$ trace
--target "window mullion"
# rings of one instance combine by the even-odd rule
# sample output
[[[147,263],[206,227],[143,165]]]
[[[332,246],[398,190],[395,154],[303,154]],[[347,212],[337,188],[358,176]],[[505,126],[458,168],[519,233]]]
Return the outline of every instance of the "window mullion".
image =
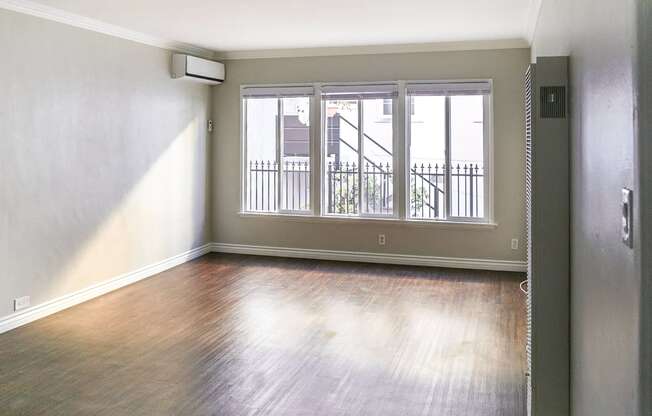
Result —
[[[327,204],[328,202],[328,197],[327,192],[330,192],[327,182],[327,177],[324,170],[327,165],[328,133],[328,118],[326,114],[326,107],[323,99],[321,96],[321,86],[319,86],[318,94],[319,106],[319,122],[318,126],[319,130],[319,151],[320,169],[317,180],[319,181],[318,188],[320,194],[319,205],[320,213],[322,216],[329,213]]]
[[[281,192],[282,187],[281,184],[283,180],[282,171],[283,160],[282,159],[283,131],[284,128],[283,123],[283,102],[282,98],[277,98],[277,107],[278,117],[276,137],[277,153],[277,176],[275,193],[276,197],[276,212],[281,211],[281,203],[282,199]]]
[[[241,212],[250,210],[251,203],[249,195],[249,188],[251,184],[247,182],[250,175],[248,160],[247,137],[247,99],[242,99],[240,119],[241,129],[241,142],[240,147],[241,151],[240,158],[241,170],[240,168],[241,176],[241,184],[240,207]]]
[[[358,215],[362,215],[363,198],[362,195],[362,181],[363,157],[364,152],[363,143],[363,122],[364,118],[363,109],[363,100],[358,99],[358,163],[358,178],[359,182],[358,187]]]
[[[310,209],[313,215],[319,216],[323,214],[322,205],[322,180],[323,174],[322,170],[323,164],[322,140],[325,140],[322,133],[322,121],[323,115],[321,109],[321,100],[318,95],[309,99],[310,117],[310,167],[311,171],[310,176],[310,192],[311,196]]]
[[[410,113],[405,111],[406,106],[410,101],[405,92],[405,83],[401,81],[399,84],[399,92],[398,96],[394,101],[392,116],[393,130],[393,170],[392,174],[394,179],[393,184],[393,202],[394,216],[401,219],[405,219],[408,216],[406,208],[410,198],[406,190],[409,190],[409,184],[406,185],[406,180],[409,182],[409,174],[406,175],[406,165],[409,165],[409,158],[408,154],[409,142],[409,125],[411,118]]]
[[[445,101],[445,161],[446,167],[445,172],[446,186],[445,193],[446,197],[445,218],[448,219],[451,215],[451,196],[452,198],[451,185],[452,182],[451,177],[452,168],[451,163],[451,103],[450,96],[446,96]]]
[[[493,117],[491,113],[492,109],[491,101],[492,99],[491,95],[485,95],[483,99],[483,158],[483,169],[484,215],[484,219],[493,221],[493,198],[494,194],[493,171],[494,162],[493,157]]]

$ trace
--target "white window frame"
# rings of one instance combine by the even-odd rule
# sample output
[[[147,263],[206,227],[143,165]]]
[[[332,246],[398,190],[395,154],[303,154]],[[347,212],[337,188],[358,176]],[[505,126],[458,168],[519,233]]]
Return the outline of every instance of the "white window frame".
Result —
[[[310,175],[309,182],[310,210],[294,210],[282,209],[283,157],[283,98],[288,98],[287,93],[293,89],[310,87],[314,89],[314,85],[298,84],[276,84],[274,85],[241,85],[240,90],[240,123],[241,127],[240,142],[240,212],[245,213],[263,215],[294,215],[311,216],[315,215],[314,195],[315,191],[314,183],[315,155],[314,147],[315,137],[313,103],[316,99],[314,94],[298,95],[309,99],[310,118],[309,139],[309,157]],[[264,211],[248,210],[248,178],[247,171],[248,167],[247,136],[247,99],[256,97],[249,97],[245,96],[247,90],[255,90],[259,91],[269,90],[269,96],[262,95],[257,98],[275,98],[277,102],[277,121],[275,129],[277,168],[277,179],[275,192],[277,209],[273,211]]]
[[[405,218],[411,221],[428,222],[454,222],[477,223],[493,223],[493,198],[494,192],[493,185],[494,181],[493,166],[493,80],[489,79],[451,80],[409,81],[409,84],[447,84],[480,82],[489,84],[491,93],[483,95],[483,207],[484,217],[474,217],[451,216],[451,181],[450,158],[451,140],[450,117],[450,97],[455,95],[445,95],[445,126],[445,154],[447,170],[446,174],[444,218],[419,218],[410,216],[410,197],[408,193],[410,186],[410,159],[412,114],[406,110],[405,117],[405,155],[404,172],[406,180]],[[410,97],[404,83],[402,92],[407,103]]]
[[[392,97],[393,109],[392,116],[382,114],[392,121],[392,185],[393,189],[392,214],[363,213],[363,194],[362,189],[359,190],[358,197],[359,212],[355,214],[346,214],[328,213],[327,198],[323,197],[328,193],[326,181],[321,179],[320,191],[322,216],[330,218],[369,219],[379,219],[396,220],[400,219],[399,206],[400,197],[397,198],[400,181],[399,174],[401,167],[397,149],[400,144],[400,131],[397,120],[399,98],[401,93],[399,81],[379,82],[354,82],[320,83],[316,93],[321,105],[320,112],[321,121],[320,140],[321,145],[320,154],[321,166],[325,166],[326,161],[327,139],[325,135],[326,108],[325,103],[326,99],[321,99],[322,87],[334,85],[353,88],[359,86],[391,85],[397,88],[397,95]],[[364,157],[363,123],[364,119],[364,112],[362,103],[363,99],[357,99],[358,113],[358,168],[358,183],[362,185],[362,161]],[[326,173],[322,170],[320,179],[324,178]]]
[[[410,114],[413,116],[415,112],[415,108],[414,101],[406,101],[406,105],[410,106],[409,107]],[[383,101],[383,116],[387,117],[390,115],[385,113],[385,109],[384,104],[385,104]]]
[[[383,116],[388,117],[392,115],[393,115],[393,110],[391,114],[389,114],[385,111],[386,109],[385,105],[388,100],[391,100],[387,98],[384,98],[383,101]],[[395,100],[392,100],[392,111],[393,109],[393,101]]]
[[[455,79],[451,80],[411,80],[362,82],[261,84],[240,85],[240,213],[244,216],[299,217],[337,221],[379,221],[402,222],[409,224],[467,224],[471,227],[484,226],[494,226],[494,144],[493,81],[489,79]],[[412,115],[409,106],[409,97],[406,91],[406,84],[423,83],[457,83],[460,82],[489,82],[492,91],[484,97],[484,144],[484,217],[412,218],[409,213],[410,203],[409,189],[410,181],[409,169],[410,165],[410,129]],[[328,214],[326,205],[327,201],[324,165],[326,158],[327,139],[325,135],[326,118],[324,101],[320,98],[322,86],[335,85],[376,85],[396,84],[398,88],[398,97],[393,98],[392,128],[393,134],[393,215],[370,214],[362,212],[362,204],[358,214]],[[247,100],[243,96],[244,89],[257,87],[264,88],[314,87],[314,95],[309,97],[310,119],[310,210],[304,211],[280,210],[280,184],[282,180],[278,181],[277,203],[278,211],[247,211],[247,193],[246,104]],[[280,154],[282,150],[278,129],[282,127],[277,125],[277,156],[279,163],[279,169],[282,169]],[[282,114],[281,100],[279,100],[279,119]],[[359,124],[363,110],[359,106]],[[360,123],[358,136],[362,135],[362,127]],[[447,201],[446,214],[451,211]],[[446,150],[450,152],[450,142]]]

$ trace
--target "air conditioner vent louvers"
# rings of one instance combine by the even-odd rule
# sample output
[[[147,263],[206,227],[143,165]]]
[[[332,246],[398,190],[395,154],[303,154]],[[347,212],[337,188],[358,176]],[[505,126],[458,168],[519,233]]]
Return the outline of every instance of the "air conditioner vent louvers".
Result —
[[[541,87],[540,100],[541,118],[566,118],[566,88],[562,86],[547,86]]]

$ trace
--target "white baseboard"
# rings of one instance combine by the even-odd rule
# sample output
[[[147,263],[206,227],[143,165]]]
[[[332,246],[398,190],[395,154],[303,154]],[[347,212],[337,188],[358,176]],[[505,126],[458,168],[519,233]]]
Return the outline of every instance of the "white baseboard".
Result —
[[[268,256],[328,260],[405,265],[456,268],[502,271],[525,272],[527,267],[526,262],[521,261],[444,257],[426,256],[385,253],[357,252],[349,251],[292,248],[220,243],[212,243],[212,251],[217,252]]]
[[[9,315],[0,319],[0,333],[2,333],[34,321],[115,290],[144,279],[211,252],[212,244],[204,245],[139,269],[113,278],[81,290]]]

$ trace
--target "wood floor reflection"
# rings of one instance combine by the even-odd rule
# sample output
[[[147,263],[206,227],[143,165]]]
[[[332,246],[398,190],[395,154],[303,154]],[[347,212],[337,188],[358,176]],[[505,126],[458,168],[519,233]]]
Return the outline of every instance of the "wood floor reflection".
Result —
[[[522,274],[425,268],[211,254],[140,282],[7,333],[0,335],[0,414],[9,415],[356,415],[519,416],[524,414],[525,328],[524,298],[518,288]]]

